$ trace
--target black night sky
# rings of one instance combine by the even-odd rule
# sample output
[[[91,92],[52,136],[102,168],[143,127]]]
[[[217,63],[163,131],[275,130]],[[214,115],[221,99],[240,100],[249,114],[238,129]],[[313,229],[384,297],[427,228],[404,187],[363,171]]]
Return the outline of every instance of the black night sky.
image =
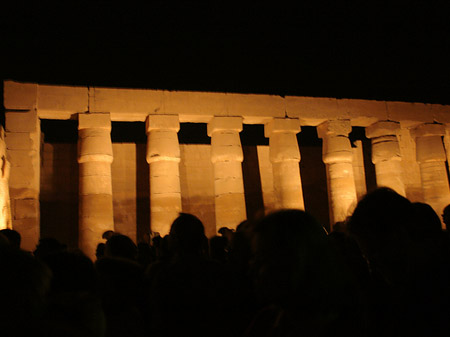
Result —
[[[381,1],[337,2],[333,4],[321,1],[291,5],[280,2],[265,5],[261,3],[248,4],[231,1],[167,1],[148,1],[145,6],[133,1],[118,3],[109,1],[47,2],[18,2],[3,7],[1,24],[2,28],[3,79],[44,83],[180,90],[209,91],[328,97],[411,101],[450,104],[450,15],[443,2],[411,1],[403,5]]]

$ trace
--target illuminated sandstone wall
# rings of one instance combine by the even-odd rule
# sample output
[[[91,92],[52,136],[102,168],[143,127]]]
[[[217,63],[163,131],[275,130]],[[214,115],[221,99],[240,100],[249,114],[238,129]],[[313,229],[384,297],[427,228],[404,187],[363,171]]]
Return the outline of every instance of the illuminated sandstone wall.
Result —
[[[179,207],[198,215],[207,225],[209,235],[222,223],[233,226],[246,217],[252,218],[262,204],[266,210],[283,207],[314,209],[311,191],[316,190],[323,194],[323,185],[309,183],[315,180],[313,172],[326,172],[328,185],[326,192],[330,207],[329,218],[331,222],[344,219],[365,190],[369,190],[366,154],[371,152],[377,185],[393,187],[411,200],[430,203],[439,215],[444,205],[450,201],[447,166],[449,149],[450,107],[432,104],[325,98],[224,93],[182,92],[158,90],[58,86],[4,81],[4,96],[7,157],[11,164],[9,185],[13,225],[23,236],[24,248],[33,249],[41,233],[45,232],[40,223],[40,211],[44,210],[38,199],[47,200],[39,182],[42,154],[45,160],[49,147],[41,151],[41,119],[70,120],[78,123],[79,148],[77,152],[79,202],[79,244],[88,244],[90,251],[97,235],[107,227],[115,226],[135,237],[146,231],[151,220],[157,221],[164,209]],[[148,142],[135,147],[131,144],[111,146],[110,129],[112,122],[147,122],[144,134]],[[181,123],[204,123],[207,127],[212,147],[179,145],[176,137]],[[245,125],[259,125],[264,129],[269,145],[248,149],[240,140]],[[311,162],[311,158],[318,158],[317,146],[311,151],[301,143],[302,134],[308,127],[320,132],[320,164]],[[370,148],[361,153],[361,146],[351,138],[356,128],[365,129],[364,143],[368,139]],[[151,169],[150,177],[135,174],[142,171],[121,159],[130,155],[144,171]],[[259,187],[256,179],[248,173],[255,169],[251,162],[258,160]],[[92,173],[101,178],[102,184],[90,184]],[[144,206],[148,194],[150,204],[158,206],[150,210]],[[160,222],[161,230],[167,232],[169,223]],[[44,171],[42,176],[51,177],[50,171]],[[100,220],[96,208],[104,213]],[[111,147],[116,147],[117,157],[112,152]],[[205,197],[198,199],[199,190]],[[150,213],[148,219],[141,214]],[[54,146],[55,153],[62,151]]]

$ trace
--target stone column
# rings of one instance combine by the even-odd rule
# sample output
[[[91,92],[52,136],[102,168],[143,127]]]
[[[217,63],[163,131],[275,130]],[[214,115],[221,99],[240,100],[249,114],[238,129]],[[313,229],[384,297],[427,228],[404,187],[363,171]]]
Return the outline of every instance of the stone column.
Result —
[[[40,234],[40,211],[39,204],[40,182],[40,154],[41,138],[40,121],[35,110],[22,110],[6,111],[5,121],[6,127],[6,135],[7,155],[11,165],[11,169],[9,183],[12,217],[12,223],[13,229],[17,230],[21,235],[21,248],[28,251],[34,250],[38,242]]]
[[[93,260],[95,257],[95,252],[97,244],[102,241],[102,234],[108,230],[114,230],[114,223],[112,193],[111,164],[113,160],[112,144],[110,135],[111,129],[111,122],[109,113],[84,113],[78,115],[78,152],[79,174],[79,248],[88,256]]]
[[[208,123],[208,136],[211,137],[211,158],[214,168],[215,210],[217,230],[223,227],[236,228],[239,223],[246,219],[246,211],[242,170],[243,153],[240,141],[239,133],[242,129],[242,117],[215,117]]]
[[[349,120],[332,120],[323,123],[317,127],[319,137],[323,139],[323,160],[327,168],[328,195],[330,207],[330,222],[331,226],[338,221],[344,221],[351,213],[356,205],[357,200],[352,161],[353,154],[351,145],[347,135],[351,132],[351,125]]]
[[[440,124],[421,124],[411,131],[416,140],[416,157],[419,164],[423,190],[424,202],[432,206],[438,215],[441,215],[444,207],[450,203],[450,192],[445,163],[446,159],[442,138],[445,134],[445,127]]]
[[[5,137],[4,129],[0,125],[0,229],[12,229],[12,224],[10,203],[9,190],[9,184],[10,164],[7,159]]]
[[[296,134],[301,131],[299,120],[295,119],[288,119],[274,118],[265,125],[265,136],[269,138],[269,155],[273,170],[273,182],[277,203],[276,207],[281,209],[285,208],[304,209],[304,203],[299,164],[301,158]]]
[[[180,150],[177,133],[180,127],[179,123],[179,119],[177,115],[148,115],[146,123],[146,128],[148,137],[147,148],[147,162],[149,163],[150,175],[150,219],[152,232],[157,232],[162,236],[167,235],[170,231],[171,225],[173,221],[179,214],[182,210],[179,167],[180,159]]]
[[[406,197],[405,186],[403,180],[401,158],[399,143],[397,138],[397,134],[400,128],[399,123],[390,121],[379,121],[366,128],[366,136],[371,139],[372,145],[372,161],[375,165],[377,186],[379,187],[383,186],[391,188],[401,195]]]

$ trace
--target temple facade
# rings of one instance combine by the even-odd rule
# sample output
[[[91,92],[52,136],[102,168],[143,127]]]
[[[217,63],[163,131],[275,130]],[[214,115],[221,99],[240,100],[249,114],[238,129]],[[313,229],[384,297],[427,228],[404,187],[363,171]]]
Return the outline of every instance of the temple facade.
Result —
[[[240,135],[246,126],[261,126],[269,143],[256,146],[254,173],[249,175],[257,184],[262,199],[260,212],[283,208],[308,209],[301,162],[307,160],[298,139],[303,129],[314,129],[321,144],[321,160],[328,199],[326,205],[331,225],[348,217],[358,201],[367,191],[366,176],[367,170],[361,141],[352,141],[349,136],[355,128],[365,129],[365,137],[369,144],[376,185],[389,187],[411,200],[430,204],[439,216],[450,201],[447,159],[450,155],[450,106],[431,104],[366,100],[242,94],[63,86],[4,81],[5,131],[0,140],[1,168],[1,228],[16,228],[22,235],[24,249],[33,250],[43,232],[48,233],[50,227],[64,226],[63,221],[49,215],[41,216],[43,204],[51,200],[55,209],[63,202],[68,188],[76,189],[70,208],[77,225],[69,229],[77,238],[77,246],[92,257],[104,231],[114,229],[137,239],[136,218],[140,216],[138,199],[141,193],[148,201],[146,222],[149,231],[166,235],[174,218],[182,211],[196,214],[207,226],[210,237],[222,226],[233,228],[249,217],[248,179],[243,176],[243,163],[246,159]],[[46,143],[41,124],[49,120],[70,121],[77,124],[77,144],[64,146]],[[114,143],[110,134],[116,122],[142,123],[146,144]],[[204,136],[210,139],[209,144],[180,144],[179,131],[187,123],[206,125]],[[136,172],[144,166],[145,173]]]

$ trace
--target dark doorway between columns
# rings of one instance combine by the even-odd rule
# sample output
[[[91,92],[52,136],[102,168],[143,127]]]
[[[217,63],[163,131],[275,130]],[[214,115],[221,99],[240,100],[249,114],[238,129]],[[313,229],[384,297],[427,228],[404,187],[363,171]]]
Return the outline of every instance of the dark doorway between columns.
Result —
[[[41,152],[40,179],[40,238],[54,238],[66,245],[70,249],[74,249],[78,247],[78,185],[77,140],[78,135],[77,128],[77,121],[69,120],[48,120],[42,119],[41,124],[42,137]]]

